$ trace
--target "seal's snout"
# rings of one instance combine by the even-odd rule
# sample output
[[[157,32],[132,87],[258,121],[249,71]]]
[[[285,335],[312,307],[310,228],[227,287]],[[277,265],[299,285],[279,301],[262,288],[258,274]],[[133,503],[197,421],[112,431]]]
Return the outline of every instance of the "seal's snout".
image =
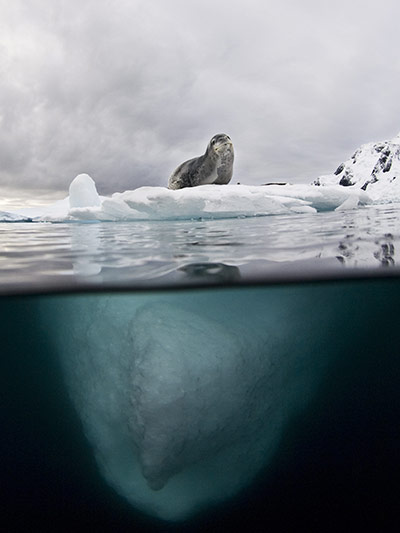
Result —
[[[229,139],[225,139],[223,140],[217,141],[214,146],[214,149],[217,151],[226,150],[230,150],[233,148],[233,144],[231,140]]]
[[[225,134],[218,134],[213,137],[211,141],[211,146],[215,149],[213,150],[219,151],[222,149],[227,149],[232,147],[233,145],[231,140],[229,136]]]

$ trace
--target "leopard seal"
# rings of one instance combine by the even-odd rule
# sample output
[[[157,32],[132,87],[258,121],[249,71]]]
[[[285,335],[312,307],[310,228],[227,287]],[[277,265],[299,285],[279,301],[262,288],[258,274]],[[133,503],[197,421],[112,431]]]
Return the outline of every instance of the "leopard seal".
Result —
[[[208,184],[225,184],[229,183],[232,177],[233,171],[234,151],[232,142],[229,136],[225,134],[217,134],[213,136],[208,145],[205,153],[201,156],[186,161],[177,167],[170,177],[168,183],[168,189],[179,189]]]

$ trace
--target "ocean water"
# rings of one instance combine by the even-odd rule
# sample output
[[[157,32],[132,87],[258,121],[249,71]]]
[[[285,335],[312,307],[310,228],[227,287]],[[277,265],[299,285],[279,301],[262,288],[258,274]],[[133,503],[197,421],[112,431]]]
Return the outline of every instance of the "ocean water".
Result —
[[[340,212],[207,221],[77,224],[0,224],[1,407],[0,480],[2,524],[7,531],[42,530],[83,527],[103,531],[230,531],[235,526],[247,531],[338,530],[352,525],[375,524],[381,530],[389,529],[398,514],[400,333],[398,326],[400,288],[396,254],[399,236],[399,218],[396,206],[378,206]]]
[[[359,275],[371,270],[378,276],[382,267],[396,268],[396,253],[400,231],[399,204],[367,206],[345,211],[212,220],[156,221],[92,223],[0,223],[0,293],[7,293],[11,291],[36,292],[54,287],[58,290],[80,288],[146,288],[168,286],[261,281],[307,277],[348,276],[351,269],[357,269]]]

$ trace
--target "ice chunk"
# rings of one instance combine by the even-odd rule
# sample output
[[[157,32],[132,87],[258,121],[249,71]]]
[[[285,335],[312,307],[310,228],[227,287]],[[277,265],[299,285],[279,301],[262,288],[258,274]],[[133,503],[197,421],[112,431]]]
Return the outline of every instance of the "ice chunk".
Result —
[[[101,201],[96,189],[95,181],[87,174],[79,174],[71,183],[69,189],[69,202],[70,208],[78,208],[100,206]]]
[[[322,187],[302,184],[294,185],[279,186],[273,185],[267,187],[269,194],[283,194],[289,197],[295,197],[306,202],[318,211],[329,211],[334,210],[341,205],[348,199],[355,199],[353,201],[360,205],[367,205],[373,202],[368,194],[363,190],[343,187],[339,185],[333,185]]]
[[[359,203],[359,199],[355,194],[354,196],[350,196],[339,206],[334,210],[336,211],[340,211],[344,210],[353,209],[357,207]]]

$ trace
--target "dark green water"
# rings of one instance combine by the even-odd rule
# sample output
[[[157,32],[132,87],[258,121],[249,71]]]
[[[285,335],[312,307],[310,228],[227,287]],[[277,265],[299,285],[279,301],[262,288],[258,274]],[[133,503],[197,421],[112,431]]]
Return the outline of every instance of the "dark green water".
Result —
[[[390,530],[398,513],[399,474],[400,356],[399,300],[400,279],[330,282],[229,289],[211,289],[138,293],[113,293],[4,297],[0,301],[1,335],[0,480],[2,529],[8,531],[78,529],[105,531],[230,531],[235,526],[243,531],[345,530],[350,526],[376,525],[376,530]],[[93,443],[86,437],[81,414],[74,403],[65,373],[65,345],[73,346],[80,324],[69,331],[59,325],[99,316],[112,325],[114,309],[135,304],[138,299],[146,304],[169,302],[189,312],[197,311],[211,320],[224,314],[225,326],[248,320],[256,328],[271,327],[277,356],[273,363],[286,365],[280,400],[284,406],[288,395],[299,408],[288,411],[273,454],[255,474],[252,482],[222,503],[208,504],[200,511],[179,522],[165,521],[138,510],[107,483],[100,471],[93,452]],[[309,378],[312,392],[305,402],[303,389],[293,396],[297,373]],[[296,350],[307,356],[292,361],[288,355]],[[255,314],[271,317],[265,322],[254,323]],[[272,319],[277,308],[279,320]],[[79,347],[73,356],[80,358]],[[124,318],[114,324],[124,324]]]

